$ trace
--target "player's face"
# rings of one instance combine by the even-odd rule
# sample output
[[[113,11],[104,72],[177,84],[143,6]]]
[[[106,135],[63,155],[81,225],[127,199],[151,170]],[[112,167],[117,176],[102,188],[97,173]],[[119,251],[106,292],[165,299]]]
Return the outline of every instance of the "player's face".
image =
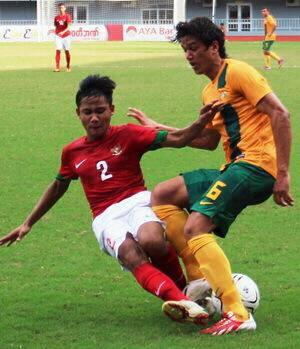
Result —
[[[60,5],[59,8],[60,13],[62,14],[66,12],[66,8],[65,5]]]
[[[181,39],[181,45],[185,53],[185,57],[193,69],[196,74],[204,74],[208,76],[214,64],[216,59],[220,59],[218,51],[219,47],[217,42],[213,42],[208,48],[198,39],[192,36],[186,36]]]
[[[76,111],[85,129],[87,134],[88,140],[93,141],[105,137],[109,128],[112,115],[114,111],[114,105],[110,105],[105,96],[97,96],[93,97],[87,97],[83,98],[79,106]]]
[[[261,12],[263,17],[267,17],[269,14],[269,13],[267,9],[263,9]]]

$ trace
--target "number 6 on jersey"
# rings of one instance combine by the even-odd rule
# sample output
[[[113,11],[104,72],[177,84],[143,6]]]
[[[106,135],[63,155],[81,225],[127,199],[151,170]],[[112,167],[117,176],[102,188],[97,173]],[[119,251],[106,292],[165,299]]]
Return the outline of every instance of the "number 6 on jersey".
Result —
[[[107,165],[106,161],[99,161],[96,165],[97,170],[101,171],[100,176],[102,181],[104,181],[108,179],[113,177],[113,175],[111,174],[107,174],[108,169],[108,165]]]

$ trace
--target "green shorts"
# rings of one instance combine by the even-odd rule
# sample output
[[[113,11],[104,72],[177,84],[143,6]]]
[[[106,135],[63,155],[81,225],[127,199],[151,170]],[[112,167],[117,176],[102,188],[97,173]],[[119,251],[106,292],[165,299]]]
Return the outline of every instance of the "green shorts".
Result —
[[[225,237],[230,226],[241,211],[247,206],[262,203],[271,196],[275,180],[274,177],[259,167],[243,162],[238,162],[229,165],[224,171],[199,169],[194,171],[182,174],[186,185],[189,197],[189,210],[199,212],[211,218],[217,227],[214,232],[217,236]]]
[[[265,41],[267,40],[263,41],[262,46],[263,44],[263,50],[266,51],[270,51],[272,44],[273,46],[274,40],[269,40]]]

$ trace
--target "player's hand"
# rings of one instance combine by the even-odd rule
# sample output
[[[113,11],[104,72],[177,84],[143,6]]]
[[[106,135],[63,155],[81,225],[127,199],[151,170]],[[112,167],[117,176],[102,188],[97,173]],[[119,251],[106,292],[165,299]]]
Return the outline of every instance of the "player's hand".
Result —
[[[23,224],[13,230],[8,234],[0,239],[0,246],[5,245],[10,246],[12,243],[21,241],[31,229],[31,227],[26,224]]]
[[[278,205],[283,206],[293,206],[294,202],[294,200],[290,194],[289,192],[290,182],[290,177],[288,172],[284,174],[278,174],[273,189],[273,196],[274,200]]]
[[[129,108],[128,111],[127,116],[132,117],[138,121],[141,125],[148,127],[159,128],[159,123],[151,119],[142,111],[138,109],[134,108]]]
[[[224,103],[223,103],[218,100],[215,100],[210,103],[205,105],[201,110],[200,113],[199,118],[204,125],[205,125],[212,121],[216,114],[222,110],[224,106]]]

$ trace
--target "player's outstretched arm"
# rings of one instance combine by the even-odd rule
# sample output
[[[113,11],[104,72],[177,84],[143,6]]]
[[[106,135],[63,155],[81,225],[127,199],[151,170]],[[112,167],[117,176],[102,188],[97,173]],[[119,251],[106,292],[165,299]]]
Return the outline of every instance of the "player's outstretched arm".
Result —
[[[132,108],[132,107],[128,109],[127,117],[128,116],[135,118],[142,126],[155,128],[155,129],[159,130],[174,131],[179,129],[174,127],[161,124],[159,123],[149,117],[142,111],[136,108]]]
[[[62,197],[67,190],[71,181],[69,180],[62,181],[56,180],[50,184],[50,185],[43,194],[31,212],[22,224],[0,239],[0,246],[5,245],[9,246],[16,241],[20,241],[22,239],[28,234],[32,227],[45,213],[49,211],[52,206]]]
[[[196,137],[200,135],[208,123],[210,123],[217,113],[221,111],[224,105],[218,101],[214,101],[206,105],[200,110],[199,118],[186,128],[175,130],[169,132],[165,141],[160,145],[163,147],[173,147],[177,148],[185,146],[190,144]]]
[[[204,128],[201,133],[199,132],[196,137],[187,145],[194,148],[202,149],[213,150],[218,146],[220,140],[220,136],[218,132],[212,129],[206,129]],[[136,108],[129,108],[127,116],[132,117],[138,121],[142,125],[146,127],[150,127],[154,128],[158,130],[173,131],[178,131],[179,129],[169,125],[165,125],[158,122],[150,118],[147,114],[140,110]]]
[[[277,177],[274,185],[273,192],[274,201],[279,205],[284,206],[292,206],[294,201],[289,191],[290,187],[289,162],[291,149],[291,141],[292,137],[291,132],[291,128],[288,111],[274,93],[270,93],[262,98],[260,102],[256,105],[259,111],[269,115],[271,121],[271,125],[276,148],[277,162]]]

